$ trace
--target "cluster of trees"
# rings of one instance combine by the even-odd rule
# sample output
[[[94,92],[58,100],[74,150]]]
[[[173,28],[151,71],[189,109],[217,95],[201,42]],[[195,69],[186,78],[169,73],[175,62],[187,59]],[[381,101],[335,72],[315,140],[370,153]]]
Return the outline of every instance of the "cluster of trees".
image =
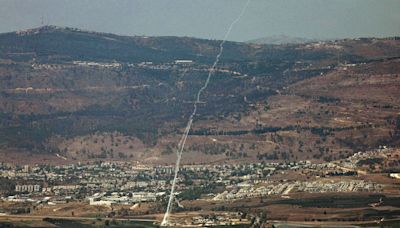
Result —
[[[197,199],[201,197],[201,195],[206,194],[212,193],[216,188],[217,186],[213,184],[209,184],[201,187],[199,186],[191,187],[183,191],[179,194],[179,198],[183,200],[193,200]]]
[[[276,151],[272,151],[272,153],[261,153],[263,154],[258,153],[257,155],[257,159],[260,160],[278,160],[280,158],[278,152]]]
[[[201,152],[205,154],[215,155],[227,153],[226,152],[231,149],[229,145],[230,144],[212,143],[201,143],[203,144],[198,143],[194,143],[187,148],[192,151],[197,151]]]
[[[14,191],[15,183],[16,185],[15,181],[12,180],[4,177],[0,177],[0,193],[7,193],[5,194],[13,193]]]

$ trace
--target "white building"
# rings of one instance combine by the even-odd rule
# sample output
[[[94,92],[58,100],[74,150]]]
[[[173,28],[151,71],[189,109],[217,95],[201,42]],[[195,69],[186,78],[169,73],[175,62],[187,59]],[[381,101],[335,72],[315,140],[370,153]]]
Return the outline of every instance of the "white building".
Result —
[[[175,64],[192,64],[193,62],[193,60],[175,60]]]
[[[41,188],[40,185],[16,185],[15,187],[15,191],[18,192],[39,192]]]

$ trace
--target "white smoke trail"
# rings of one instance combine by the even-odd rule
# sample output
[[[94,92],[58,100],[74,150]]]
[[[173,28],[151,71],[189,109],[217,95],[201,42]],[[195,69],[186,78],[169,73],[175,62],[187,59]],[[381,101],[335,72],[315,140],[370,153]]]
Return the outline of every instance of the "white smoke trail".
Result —
[[[175,195],[175,189],[177,177],[179,170],[182,154],[187,138],[193,122],[194,117],[197,112],[197,106],[200,101],[201,93],[207,88],[213,73],[215,72],[215,69],[223,52],[223,47],[233,27],[241,18],[245,12],[251,0],[247,0],[246,4],[243,6],[241,11],[238,16],[230,25],[221,42],[219,46],[220,48],[219,53],[218,53],[214,62],[209,72],[206,80],[203,86],[199,90],[197,94],[196,99],[193,106],[193,111],[189,118],[189,119],[184,132],[178,144],[177,155],[177,160],[175,166],[175,171],[168,203],[167,208],[160,226],[169,226],[169,218],[172,208],[172,204],[174,200]]]

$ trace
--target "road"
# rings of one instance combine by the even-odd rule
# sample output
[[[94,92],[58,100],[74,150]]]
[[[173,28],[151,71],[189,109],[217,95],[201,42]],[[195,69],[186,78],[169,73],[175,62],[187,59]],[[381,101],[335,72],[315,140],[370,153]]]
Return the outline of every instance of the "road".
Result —
[[[99,219],[95,217],[91,217],[69,216],[51,216],[31,215],[9,215],[1,214],[0,216],[0,220],[2,218],[6,218],[29,219],[40,219],[49,218],[56,219],[75,220],[94,220]],[[148,222],[156,222],[157,220],[153,219],[149,219],[129,218],[114,218],[115,220],[120,221],[129,221]],[[104,219],[106,218],[101,218]]]

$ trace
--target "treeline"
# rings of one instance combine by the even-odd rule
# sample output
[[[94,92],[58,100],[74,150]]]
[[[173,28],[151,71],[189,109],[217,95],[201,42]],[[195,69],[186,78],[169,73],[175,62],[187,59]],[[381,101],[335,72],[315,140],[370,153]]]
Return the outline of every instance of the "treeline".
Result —
[[[344,131],[346,130],[362,128],[363,127],[343,127],[339,128],[323,127],[303,127],[291,125],[292,126],[280,127],[263,127],[257,128],[250,130],[245,130],[229,131],[209,129],[203,129],[191,130],[188,135],[198,135],[202,136],[213,135],[231,135],[233,136],[251,134],[260,135],[266,133],[273,133],[281,131],[295,131],[293,130],[309,131],[313,134],[321,136],[326,136],[331,134],[336,131]]]

